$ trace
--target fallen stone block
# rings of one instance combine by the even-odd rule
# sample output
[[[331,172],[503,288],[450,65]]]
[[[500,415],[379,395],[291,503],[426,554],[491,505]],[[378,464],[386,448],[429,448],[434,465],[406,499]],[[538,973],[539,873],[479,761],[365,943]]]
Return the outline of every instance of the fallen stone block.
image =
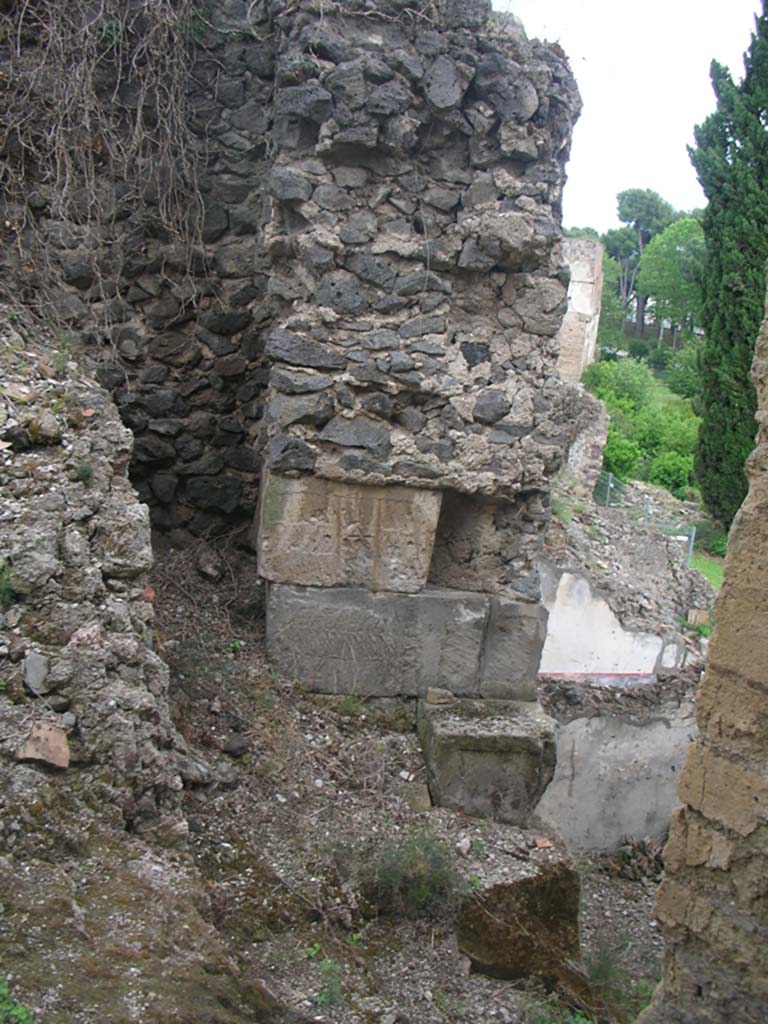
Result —
[[[435,804],[448,807],[475,817],[488,818],[508,823],[524,824],[554,774],[556,756],[555,722],[546,715],[538,703],[528,702],[465,699],[439,705],[420,700],[418,716],[418,732],[427,765],[430,791]]]
[[[262,485],[258,532],[259,573],[270,581],[307,586],[359,586],[378,591],[418,592],[426,583],[441,503],[441,492],[416,488],[367,486],[341,483],[314,477],[291,478],[266,472]]]
[[[458,921],[458,943],[460,951],[470,958],[474,969],[489,975],[507,979],[538,978],[551,987],[557,983],[567,990],[579,989],[579,928],[578,923],[580,883],[578,874],[567,859],[545,865],[535,874],[494,884],[478,892],[462,906]]]

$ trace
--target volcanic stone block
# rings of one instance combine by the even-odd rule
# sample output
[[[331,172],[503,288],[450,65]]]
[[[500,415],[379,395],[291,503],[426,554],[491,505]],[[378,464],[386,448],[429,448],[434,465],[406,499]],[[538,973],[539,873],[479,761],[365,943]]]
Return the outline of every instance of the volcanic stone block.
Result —
[[[375,591],[417,592],[426,584],[441,502],[441,494],[435,491],[397,486],[379,487],[340,483],[315,477],[289,478],[267,472],[263,481],[258,533],[259,572],[271,581],[309,586],[363,586]]]
[[[448,686],[471,692],[476,685],[489,602],[485,595],[452,591],[424,591],[418,594],[372,593],[366,590],[287,587],[273,584],[269,588],[267,615],[267,648],[271,662],[282,672],[319,691],[377,696],[420,695],[430,687]]]
[[[428,769],[430,792],[435,803],[473,816],[517,824],[524,824],[553,775],[556,757],[555,722],[545,714],[538,703],[528,702],[465,699],[438,705],[420,701],[418,716],[418,731]]]

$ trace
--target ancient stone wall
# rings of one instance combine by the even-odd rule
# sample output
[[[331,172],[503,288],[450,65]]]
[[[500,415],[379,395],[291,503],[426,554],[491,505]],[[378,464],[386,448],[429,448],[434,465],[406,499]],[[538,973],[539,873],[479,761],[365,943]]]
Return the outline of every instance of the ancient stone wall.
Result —
[[[666,945],[663,980],[648,1011],[642,1017],[643,1024],[698,1024],[737,1021],[753,1024],[764,1021],[768,1010],[768,886],[765,867],[768,848],[768,774],[765,755],[768,742],[768,634],[766,630],[766,556],[768,537],[768,319],[757,341],[753,372],[759,399],[757,447],[746,464],[751,488],[730,532],[724,584],[716,606],[715,627],[709,649],[709,664],[697,695],[696,712],[701,737],[690,746],[679,784],[679,794],[685,805],[674,817],[664,857],[667,874],[657,897],[656,913],[664,931]]]
[[[559,354],[557,366],[561,377],[565,380],[578,381],[587,365],[595,359],[600,312],[603,277],[603,249],[601,243],[589,239],[565,238],[563,242],[563,257],[570,271],[570,281],[568,289],[568,308],[558,334]]]
[[[67,369],[54,366],[51,341],[36,328],[12,322],[0,306],[0,668],[2,709],[0,735],[0,773],[2,800],[0,848],[10,848],[22,837],[16,815],[50,787],[40,766],[69,771],[54,784],[66,806],[73,793],[107,823],[141,833],[152,832],[164,841],[183,839],[187,830],[180,809],[183,778],[201,782],[207,770],[184,756],[185,745],[171,723],[168,702],[168,668],[152,649],[152,591],[146,580],[152,561],[148,508],[139,503],[127,477],[133,440],[105,391],[96,382],[77,375],[74,363]]]
[[[557,51],[527,38],[517,25],[508,32],[488,31],[489,3],[479,1],[432,7],[415,22],[401,4],[381,4],[366,13],[353,2],[327,9],[287,8],[276,18],[275,156],[268,182],[273,211],[264,238],[272,260],[272,285],[287,302],[268,334],[264,353],[272,365],[262,424],[265,467],[255,530],[260,572],[269,582],[266,643],[274,665],[320,691],[377,697],[418,696],[442,687],[446,701],[422,701],[419,721],[434,800],[476,814],[523,821],[551,774],[552,724],[535,704],[535,677],[547,625],[534,561],[549,517],[549,488],[575,430],[578,392],[557,378],[557,332],[565,309],[568,277],[561,257],[560,218],[565,159],[579,100],[569,68]],[[513,773],[522,781],[507,800],[496,799],[498,780]]]
[[[401,1],[297,3],[216,3],[192,58],[189,100],[200,151],[200,183],[205,211],[198,247],[187,255],[158,228],[150,194],[139,207],[122,208],[116,182],[111,220],[99,232],[54,220],[44,186],[34,198],[34,231],[45,240],[57,275],[56,316],[103,348],[102,373],[136,439],[131,475],[159,528],[200,534],[251,514],[256,505],[261,445],[266,443],[268,468],[373,483],[437,486],[471,494],[518,496],[525,531],[534,532],[547,480],[563,455],[565,400],[552,379],[568,280],[560,252],[560,204],[570,132],[580,102],[569,69],[557,51],[527,39],[517,24],[489,31],[489,3],[407,5]],[[43,270],[24,260],[24,246],[9,245],[3,267],[23,297],[35,296]],[[259,437],[267,381],[268,416]],[[516,577],[527,558],[524,552],[515,557]],[[120,90],[109,101],[129,103]]]
[[[275,82],[274,41],[269,5],[234,2],[214,3],[193,42],[187,79],[192,136],[197,140],[200,196],[189,195],[190,219],[201,201],[203,218],[190,251],[164,229],[152,191],[128,205],[122,198],[124,186],[105,177],[98,186],[108,192],[101,225],[57,220],[52,213],[52,186],[41,182],[30,213],[4,207],[6,225],[34,218],[19,237],[7,233],[0,257],[6,281],[14,281],[14,295],[58,321],[62,346],[81,336],[89,342],[89,355],[99,363],[99,380],[111,390],[123,420],[136,436],[130,474],[157,527],[187,535],[228,527],[253,513],[258,491],[259,459],[254,444],[262,407],[259,398],[269,376],[263,360],[263,330],[284,300],[270,291],[269,259],[261,237],[270,212],[265,188],[270,156],[271,105]],[[103,100],[120,115],[140,86],[140,76],[118,87],[105,60],[101,72]],[[0,65],[11,75],[10,58],[0,43]]]

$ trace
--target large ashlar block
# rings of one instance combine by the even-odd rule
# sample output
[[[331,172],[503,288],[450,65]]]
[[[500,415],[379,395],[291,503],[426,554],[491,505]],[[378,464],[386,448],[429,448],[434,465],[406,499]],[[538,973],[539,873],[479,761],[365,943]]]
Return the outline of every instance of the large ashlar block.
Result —
[[[266,472],[262,484],[257,541],[260,574],[270,581],[320,587],[364,587],[371,590],[415,593],[423,588],[427,579],[442,498],[439,491],[398,486],[382,487],[342,483],[315,477],[290,478]]]
[[[273,585],[269,589],[267,616],[267,644],[270,661],[285,673],[322,692],[383,696],[418,695],[431,686],[449,686],[451,681],[463,681],[466,686],[478,678],[482,644],[487,614],[487,600],[483,595],[445,591],[414,594],[373,593],[358,589],[297,588]]]
[[[556,761],[555,722],[546,715],[538,703],[528,702],[484,700],[455,700],[446,704],[431,704],[424,700],[419,703],[418,731],[428,769],[430,792],[435,803],[478,817],[518,824],[526,822],[553,775]]]
[[[525,700],[536,695],[533,683],[546,627],[546,612],[534,606],[497,599],[484,594],[447,590],[426,590],[417,594],[375,593],[362,589],[303,588],[271,584],[269,590],[267,613],[267,643],[270,660],[281,671],[324,693],[357,693],[367,696],[423,695],[428,687],[444,688],[459,696],[491,696]]]

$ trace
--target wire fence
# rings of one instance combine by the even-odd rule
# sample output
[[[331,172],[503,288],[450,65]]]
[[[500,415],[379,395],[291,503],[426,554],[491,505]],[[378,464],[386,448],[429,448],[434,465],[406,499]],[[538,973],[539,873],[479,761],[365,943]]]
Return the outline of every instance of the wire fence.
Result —
[[[628,511],[627,522],[638,527],[647,527],[686,544],[686,565],[690,567],[696,536],[696,526],[692,524],[665,522],[659,518],[654,509],[650,495],[642,495],[609,472],[601,471],[593,493],[593,498],[597,504],[607,507],[622,507]]]

